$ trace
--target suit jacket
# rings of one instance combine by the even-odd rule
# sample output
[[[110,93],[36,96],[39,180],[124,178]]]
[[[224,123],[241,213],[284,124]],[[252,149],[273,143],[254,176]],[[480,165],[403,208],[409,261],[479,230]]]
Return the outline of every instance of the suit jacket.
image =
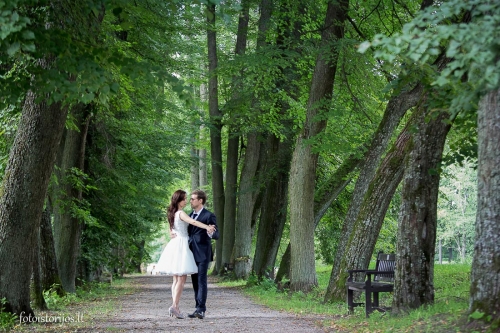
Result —
[[[192,225],[190,224],[188,227],[189,239],[190,248],[193,253],[196,262],[208,262],[213,261],[213,254],[211,242],[212,239],[219,240],[219,232],[217,229],[214,233],[211,239],[208,235],[206,230]],[[199,215],[196,220],[202,223],[209,225],[214,225],[218,229],[215,215],[211,212],[204,208]],[[194,211],[190,215],[191,218]]]

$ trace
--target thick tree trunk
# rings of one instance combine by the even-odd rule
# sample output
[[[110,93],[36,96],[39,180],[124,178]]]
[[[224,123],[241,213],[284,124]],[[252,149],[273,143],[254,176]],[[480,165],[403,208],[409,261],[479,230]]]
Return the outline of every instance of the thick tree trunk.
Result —
[[[412,88],[413,83],[403,88],[399,94],[391,98],[387,106],[382,120],[376,132],[373,137],[372,142],[366,154],[364,162],[357,180],[348,211],[343,225],[339,245],[338,243],[330,279],[329,285],[326,292],[325,299],[332,299],[334,294],[338,294],[339,290],[334,291],[332,288],[340,287],[334,281],[340,274],[340,266],[344,259],[346,246],[346,242],[350,239],[352,230],[365,194],[379,164],[380,158],[385,150],[394,130],[403,116],[409,108],[414,107],[421,97],[423,90],[422,84],[418,83]],[[436,60],[435,65],[442,69],[446,61],[442,53]],[[425,9],[433,4],[434,0],[422,0],[420,10]]]
[[[310,201],[314,197],[316,169],[318,154],[313,152],[310,144],[306,144],[307,141],[323,131],[326,126],[326,120],[317,121],[315,118],[322,113],[324,107],[319,107],[318,104],[328,102],[331,98],[337,65],[338,49],[333,47],[334,42],[343,38],[344,30],[343,24],[347,16],[349,0],[341,0],[328,3],[324,28],[321,38],[322,46],[326,48],[330,47],[328,51],[324,50],[318,56],[312,80],[307,107],[306,120],[303,131],[297,139],[292,159],[289,184],[290,222],[291,262],[290,286],[291,290],[310,291],[317,283],[315,268],[314,237],[314,214],[313,205]]]
[[[258,193],[258,188],[256,180],[256,174],[259,161],[260,151],[260,144],[257,133],[253,132],[248,135],[247,143],[245,151],[245,158],[241,174],[239,196],[237,216],[238,223],[235,226],[235,240],[234,249],[235,261],[234,272],[237,278],[247,278],[251,270],[251,257],[250,259],[252,240],[252,219],[254,211],[254,207]]]
[[[32,248],[33,252],[33,259],[32,263],[33,265],[32,269],[33,283],[33,298],[32,302],[36,308],[42,310],[46,310],[47,306],[43,294],[42,280],[41,273],[41,254],[40,247],[41,243],[40,238],[40,228],[37,228],[35,237],[36,243],[34,247]],[[46,218],[45,210],[42,215],[42,219]],[[50,212],[48,217],[50,220]]]
[[[500,316],[500,168],[500,151],[498,147],[500,140],[500,88],[489,93],[481,99],[478,112],[478,191],[476,223],[476,236],[471,276],[471,282],[469,308],[470,314],[477,310],[485,314],[484,318],[491,316],[493,322],[499,322]]]
[[[350,175],[357,167],[362,160],[362,157],[358,157],[354,155],[345,160],[342,164],[324,185],[321,189],[317,191],[315,198],[314,213],[314,228],[317,227],[321,219],[332,203],[345,188],[351,180]],[[289,243],[282,258],[278,272],[274,281],[278,282],[290,275],[290,243]]]
[[[426,304],[431,304],[434,300],[434,289],[433,280],[437,217],[437,201],[440,177],[439,172],[443,149],[448,131],[451,127],[450,122],[444,123],[450,116],[444,112],[427,121],[428,112],[419,112],[416,121],[419,130],[411,136],[409,157],[406,162],[402,193],[402,200],[398,224],[398,233],[396,267],[393,307],[393,313],[403,312],[409,309],[414,309]],[[426,104],[419,107],[427,108]]]
[[[62,135],[67,114],[67,107],[61,107],[60,103],[48,104],[44,101],[37,103],[35,92],[28,91],[23,108],[22,115],[11,151],[2,186],[2,193],[0,201],[0,298],[7,298],[6,311],[15,313],[21,316],[35,315],[30,306],[30,281],[32,266],[32,248],[36,246],[36,231],[40,225],[44,202],[58,147]]]
[[[410,135],[408,125],[398,137],[392,148],[388,153],[382,162],[369,186],[368,190],[364,197],[359,209],[359,213],[353,226],[352,237],[346,243],[345,254],[340,265],[340,275],[330,277],[329,285],[327,289],[330,292],[325,295],[325,302],[332,301],[341,301],[345,299],[345,284],[347,280],[347,269],[367,269],[373,252],[388,208],[394,194],[402,178],[404,170],[403,166],[404,160],[408,152],[408,146]]]
[[[71,206],[82,200],[82,190],[76,188],[70,183],[69,178],[74,167],[83,171],[86,139],[90,120],[88,108],[78,103],[73,109],[72,113],[79,131],[69,130],[66,133],[62,161],[60,167],[63,178],[58,180],[61,187],[62,197],[55,203],[54,234],[55,247],[60,277],[64,288],[68,292],[76,292],[75,285],[77,270],[77,259],[79,254],[81,231],[81,221],[72,214]]]
[[[42,290],[48,290],[53,287],[54,287],[60,297],[65,295],[65,293],[58,271],[52,227],[51,218],[51,207],[47,202],[47,206],[43,214],[40,227],[40,249],[41,263],[40,267],[42,280]]]
[[[230,125],[228,140],[226,171],[225,209],[224,214],[225,218],[224,229],[224,241],[222,255],[223,264],[234,264],[234,258],[233,254],[235,239],[235,225],[241,221],[236,220],[236,206],[238,187],[238,170],[239,140],[240,136],[237,134],[238,126],[236,122]],[[239,16],[235,52],[236,57],[244,55],[246,51],[249,17],[249,0],[243,0],[241,3],[242,9]],[[243,73],[232,77],[232,94],[231,99],[225,106],[232,110],[228,114],[238,116],[238,110],[241,106],[242,102],[240,96],[240,92],[242,88],[241,79]],[[219,267],[220,274],[224,274],[224,267]]]
[[[211,158],[212,174],[212,188],[213,194],[214,212],[217,218],[217,224],[219,228],[220,237],[216,244],[216,265],[214,271],[216,274],[222,265],[222,251],[224,228],[224,189],[223,180],[222,157],[221,138],[222,122],[221,124],[222,115],[218,105],[218,81],[216,73],[217,67],[217,51],[215,21],[215,5],[209,3],[207,6],[207,42],[209,66],[209,81],[208,88],[209,110],[211,124],[210,131]]]
[[[236,202],[238,186],[237,182],[238,170],[239,137],[238,135],[230,130],[228,141],[227,153],[225,194],[224,217],[224,228],[222,256],[222,264],[219,268],[219,274],[225,274],[224,265],[227,264],[233,264],[234,261],[232,256],[235,239]]]
[[[247,141],[244,160],[240,178],[237,215],[235,230],[235,238],[234,251],[235,261],[234,272],[237,278],[247,278],[251,272],[252,264],[251,254],[252,244],[253,227],[255,223],[256,204],[259,197],[260,191],[257,174],[259,165],[262,167],[264,163],[260,160],[263,155],[261,152],[261,143],[259,139],[259,132],[255,130],[246,135]],[[271,1],[267,0],[262,0],[259,6],[260,12],[260,16],[258,24],[258,33],[256,49],[259,50],[266,44],[265,39],[265,35],[267,31],[271,15],[272,7]],[[253,102],[251,107],[255,109],[257,103]],[[247,10],[244,14],[248,15]]]
[[[266,149],[267,163],[266,170],[272,170],[277,174],[271,174],[268,181],[267,179],[261,209],[260,220],[257,235],[256,248],[253,263],[253,270],[259,278],[266,276],[272,276],[284,226],[286,221],[287,213],[287,199],[289,174],[292,151],[292,138],[288,138],[281,142],[275,135],[270,135],[267,140]]]
[[[369,185],[375,174],[381,157],[386,149],[393,132],[408,109],[415,106],[420,99],[423,90],[420,84],[414,88],[399,95],[392,98],[387,105],[385,111],[384,116],[375,133],[371,143],[365,155],[359,175],[357,179],[347,214],[342,229],[341,235],[335,256],[329,283],[325,296],[325,300],[337,299],[342,292],[345,292],[345,286],[341,286],[336,280],[341,276],[341,265],[345,260],[347,243],[352,233],[353,227],[359,213],[359,209],[368,190]]]

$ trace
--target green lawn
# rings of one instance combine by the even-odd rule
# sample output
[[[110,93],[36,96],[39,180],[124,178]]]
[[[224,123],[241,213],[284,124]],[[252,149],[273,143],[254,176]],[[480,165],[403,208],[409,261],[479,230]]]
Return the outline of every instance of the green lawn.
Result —
[[[366,319],[363,307],[355,308],[355,314],[349,315],[345,301],[332,304],[323,304],[323,298],[330,276],[331,266],[317,265],[318,288],[309,294],[299,293],[292,293],[286,290],[278,290],[277,286],[271,281],[264,281],[259,283],[251,280],[250,285],[243,281],[228,281],[220,282],[228,286],[239,286],[248,295],[257,302],[274,309],[289,311],[295,313],[324,315],[326,319],[322,322],[324,326],[342,332],[431,332],[435,333],[454,332],[495,332],[490,328],[475,329],[466,327],[470,277],[470,265],[462,264],[435,264],[435,305],[415,310],[404,316],[394,316],[376,312]],[[391,306],[392,293],[381,293],[381,305]]]

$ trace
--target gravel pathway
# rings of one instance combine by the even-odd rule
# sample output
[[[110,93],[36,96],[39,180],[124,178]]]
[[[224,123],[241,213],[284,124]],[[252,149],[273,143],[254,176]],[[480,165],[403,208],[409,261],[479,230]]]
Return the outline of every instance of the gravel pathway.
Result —
[[[168,316],[168,308],[171,304],[171,293],[170,289],[172,278],[167,276],[160,276],[145,275],[128,277],[137,289],[137,293],[119,297],[119,308],[101,318],[92,318],[92,332],[107,332],[265,332],[326,332],[318,325],[324,318],[309,315],[299,316],[285,312],[271,310],[261,305],[257,305],[235,288],[222,287],[217,284],[209,283],[208,290],[207,310],[205,319],[178,319]],[[185,314],[194,312],[194,298],[189,276],[180,303],[181,311]],[[77,332],[85,331],[81,328]]]

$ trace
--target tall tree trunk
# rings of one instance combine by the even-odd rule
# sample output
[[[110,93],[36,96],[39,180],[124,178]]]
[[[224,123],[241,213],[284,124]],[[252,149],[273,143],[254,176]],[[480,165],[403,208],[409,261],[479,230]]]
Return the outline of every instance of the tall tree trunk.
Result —
[[[40,267],[42,279],[42,289],[46,291],[53,287],[59,296],[64,296],[65,294],[58,271],[52,227],[51,218],[51,206],[48,202],[42,217],[40,228],[40,249],[41,263]]]
[[[261,278],[265,276],[274,278],[274,267],[287,215],[287,204],[289,172],[293,149],[293,145],[297,132],[292,129],[292,125],[288,121],[283,127],[288,131],[282,135],[286,138],[282,141],[273,133],[268,134],[266,142],[261,149],[261,175],[264,175],[265,189],[261,195],[262,201],[257,238],[252,270]],[[278,35],[276,44],[284,51],[288,47],[300,54],[299,46],[301,33],[303,23],[300,19],[291,24],[288,15],[290,9],[283,6],[280,13],[283,17],[284,24],[283,33]],[[264,47],[265,43],[265,37],[273,8],[272,2],[268,0],[262,0],[260,5],[261,15],[259,26],[258,46]],[[278,81],[277,85],[291,97],[297,100],[299,92],[296,85],[292,84],[298,70],[293,62],[291,68],[282,69],[285,79]],[[282,102],[280,109],[282,115],[286,115],[291,106],[286,102]],[[306,8],[301,4],[296,14],[298,18]]]
[[[345,286],[342,286],[336,281],[341,274],[341,264],[345,261],[347,242],[351,236],[353,228],[355,222],[365,195],[378,167],[381,156],[386,149],[393,132],[408,109],[415,106],[421,98],[423,87],[419,84],[414,88],[392,98],[387,105],[382,119],[367,151],[364,157],[359,175],[357,179],[346,217],[343,225],[336,252],[329,283],[325,296],[325,300],[337,299],[341,293],[345,293]]]
[[[246,135],[247,140],[244,159],[240,179],[236,225],[235,226],[235,238],[234,251],[235,261],[234,272],[237,278],[247,278],[250,273],[252,264],[251,255],[252,244],[253,224],[256,211],[255,207],[260,191],[258,184],[257,174],[259,165],[260,164],[262,168],[261,153],[261,143],[259,139],[259,131],[253,130]],[[260,12],[260,16],[258,24],[258,33],[256,49],[259,51],[266,44],[265,39],[271,15],[272,9],[271,1],[267,0],[262,0],[259,6]],[[255,109],[256,102],[252,102],[252,108]]]
[[[250,256],[252,241],[252,219],[254,211],[254,207],[258,193],[258,188],[256,180],[256,174],[258,166],[260,153],[260,144],[257,132],[253,132],[248,135],[248,137],[243,167],[241,174],[237,218],[238,223],[235,226],[235,241],[234,248],[235,262],[234,271],[237,278],[247,278],[251,270],[251,260]]]
[[[416,308],[434,302],[434,289],[433,280],[437,217],[437,201],[440,175],[439,170],[446,137],[451,125],[443,122],[449,118],[449,114],[443,112],[427,122],[428,112],[419,112],[416,120],[418,129],[411,138],[409,156],[406,163],[402,192],[402,200],[398,225],[398,234],[395,281],[393,305],[393,312],[397,313]],[[428,108],[427,104],[420,107]]]
[[[33,252],[33,259],[32,263],[33,265],[32,269],[33,283],[33,303],[35,307],[41,310],[46,310],[47,306],[43,294],[43,290],[41,272],[41,254],[40,247],[41,243],[40,236],[40,228],[37,228],[35,237],[36,243],[34,247],[32,248]],[[46,209],[42,215],[42,219],[46,218]],[[50,219],[50,212],[47,217]]]
[[[315,196],[314,215],[314,228],[316,229],[321,219],[333,202],[344,189],[351,180],[350,174],[353,172],[362,161],[362,157],[353,155],[346,159],[342,164],[324,185],[320,190],[318,190]],[[289,243],[282,258],[278,272],[274,281],[278,282],[290,275],[290,256],[291,252]]]
[[[347,16],[349,0],[342,0],[328,3],[324,27],[321,38],[321,43],[328,51],[324,50],[318,55],[311,85],[307,107],[306,120],[303,131],[297,139],[292,159],[289,184],[290,222],[291,262],[290,286],[291,290],[300,290],[306,292],[318,284],[315,271],[314,236],[314,215],[313,204],[309,201],[314,197],[316,169],[318,154],[313,152],[311,145],[305,142],[323,131],[326,126],[326,120],[316,121],[316,117],[323,112],[324,107],[317,106],[331,99],[338,58],[338,48],[331,47],[334,42],[343,38],[344,30],[344,22]]]
[[[79,254],[81,231],[81,222],[73,213],[71,207],[82,199],[82,189],[75,188],[68,180],[74,167],[83,172],[84,166],[85,146],[90,118],[89,106],[85,106],[81,104],[77,104],[72,111],[77,126],[79,131],[69,130],[66,133],[62,162],[60,166],[63,178],[59,180],[61,186],[62,196],[57,202],[55,206],[54,231],[54,239],[59,272],[64,289],[69,292],[76,292],[75,285],[77,269],[77,259]]]
[[[45,100],[37,103],[35,91],[28,91],[24,104],[21,118],[10,154],[2,186],[2,194],[0,200],[0,268],[0,298],[7,298],[6,311],[23,316],[35,315],[30,305],[30,282],[32,266],[32,248],[36,246],[36,231],[39,227],[45,198],[57,151],[63,131],[68,109],[59,103],[48,104]],[[48,67],[46,61],[40,61],[41,67]]]
[[[218,81],[216,73],[217,67],[217,55],[216,32],[215,23],[216,19],[215,12],[215,4],[209,3],[207,6],[207,42],[209,66],[209,81],[208,88],[209,110],[211,124],[210,131],[211,158],[212,172],[212,188],[213,194],[214,212],[217,218],[217,224],[219,228],[220,237],[216,244],[216,265],[214,271],[217,273],[222,264],[222,250],[224,230],[224,191],[222,161],[221,134],[222,126],[222,113],[219,109],[218,102]]]
[[[410,83],[401,89],[402,93],[392,97],[387,104],[382,121],[373,137],[371,144],[366,154],[365,159],[356,183],[349,207],[342,229],[340,239],[335,256],[329,283],[325,296],[325,300],[336,298],[340,293],[340,289],[334,291],[333,288],[341,288],[335,281],[340,274],[340,265],[344,261],[346,242],[350,239],[353,226],[357,218],[361,204],[379,164],[382,155],[385,150],[394,130],[407,110],[415,106],[422,96],[423,88],[422,83],[418,82],[416,84]],[[425,9],[433,4],[434,0],[422,0],[420,10]],[[444,55],[440,55],[434,64],[443,68],[445,61]]]
[[[404,170],[403,165],[404,160],[408,152],[408,146],[410,135],[408,125],[399,136],[393,146],[380,165],[373,179],[370,184],[359,209],[359,213],[355,222],[351,233],[352,237],[346,243],[345,254],[340,265],[340,274],[331,278],[327,289],[331,291],[325,295],[325,301],[340,301],[345,299],[345,284],[347,280],[347,269],[367,269],[381,228],[388,208],[394,194],[402,178]]]
[[[239,144],[238,125],[234,123],[230,125],[228,136],[228,140],[226,172],[225,209],[224,214],[225,218],[224,225],[224,241],[222,255],[223,264],[228,263],[234,264],[233,251],[235,240],[235,224],[240,222],[236,220],[236,207],[238,184],[238,166]],[[249,16],[249,0],[243,0],[241,3],[242,9],[239,17],[235,51],[236,57],[244,55],[246,50]],[[244,73],[232,77],[232,94],[231,99],[226,106],[231,109],[230,115],[238,114],[238,109],[241,108],[240,91],[242,89],[241,78]],[[224,267],[219,267],[220,273],[224,273]]]
[[[478,112],[478,191],[476,225],[476,235],[472,268],[469,307],[470,314],[476,311],[484,313],[484,318],[492,317],[492,321],[498,323],[500,318],[500,185],[500,174],[499,170],[500,160],[500,151],[498,147],[500,136],[499,126],[500,122],[500,88],[490,92],[480,100]]]
[[[262,202],[259,227],[258,226],[256,246],[252,269],[260,279],[264,276],[273,276],[274,267],[287,215],[287,200],[289,173],[292,153],[292,144],[293,137],[287,138],[282,142],[276,136],[271,134],[268,138],[266,146],[267,164],[266,169],[275,171],[266,182],[265,190]]]
[[[227,158],[226,167],[226,185],[225,189],[224,222],[224,228],[222,256],[222,264],[219,268],[219,274],[225,274],[224,265],[227,264],[233,263],[233,259],[232,257],[235,238],[236,201],[238,186],[237,182],[238,170],[239,136],[230,129],[228,136]]]

